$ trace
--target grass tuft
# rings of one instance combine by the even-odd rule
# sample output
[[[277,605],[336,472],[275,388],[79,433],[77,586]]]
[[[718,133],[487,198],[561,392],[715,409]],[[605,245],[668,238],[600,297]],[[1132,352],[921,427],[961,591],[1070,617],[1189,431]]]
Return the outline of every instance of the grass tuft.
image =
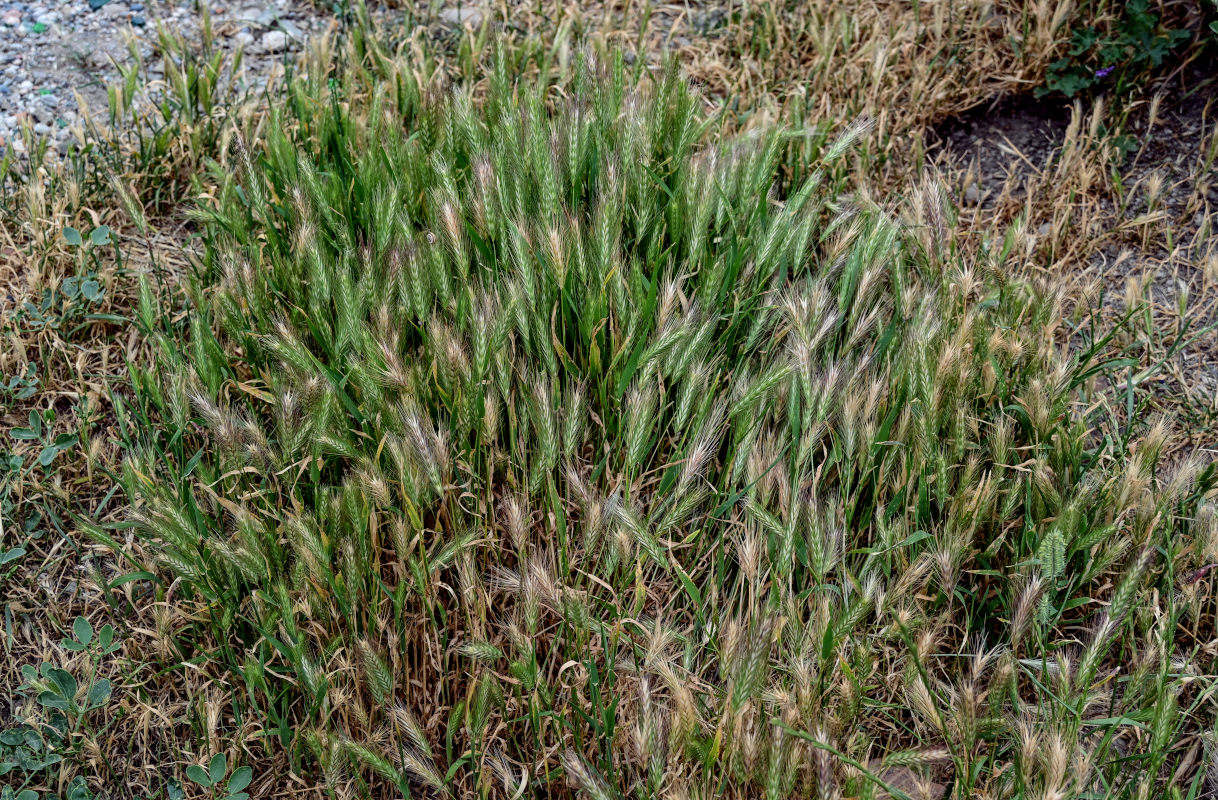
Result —
[[[1012,269],[1022,252],[955,248],[956,221],[934,179],[896,212],[866,201],[843,168],[869,126],[860,122],[838,137],[766,126],[731,135],[671,67],[653,77],[633,75],[617,51],[584,54],[560,93],[554,72],[519,71],[502,55],[478,94],[372,57],[336,74],[308,71],[198,217],[206,247],[185,320],[143,313],[156,366],[135,369],[123,487],[139,509],[134,522],[221,648],[206,654],[232,672],[240,713],[259,715],[296,768],[323,771],[332,784],[375,795],[379,786],[465,795],[574,787],[588,796],[911,796],[902,786],[952,785],[957,796],[1151,796],[1185,768],[1180,737],[1213,725],[1204,652],[1181,633],[1184,581],[1201,566],[1213,538],[1194,518],[1212,501],[1213,467],[1165,468],[1162,425],[1132,443],[1091,395],[1116,367],[1100,359],[1107,339],[1065,350],[1061,293]],[[367,96],[361,88],[392,79],[393,92]]]

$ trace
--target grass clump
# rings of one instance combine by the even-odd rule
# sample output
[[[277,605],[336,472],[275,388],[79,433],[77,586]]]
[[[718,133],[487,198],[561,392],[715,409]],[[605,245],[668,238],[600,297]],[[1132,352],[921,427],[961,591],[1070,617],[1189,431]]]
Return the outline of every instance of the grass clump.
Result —
[[[223,663],[235,677],[234,709],[338,795],[519,796],[576,788],[589,797],[934,797],[1158,796],[1202,779],[1176,744],[1213,723],[1212,663],[1182,630],[1212,621],[1214,599],[1194,590],[1193,571],[1214,558],[1213,470],[1190,464],[1165,472],[1158,425],[1135,444],[1108,435],[1093,397],[1103,339],[1073,354],[1061,351],[1056,293],[1010,276],[1024,245],[1018,230],[966,260],[956,246],[952,212],[930,180],[899,213],[852,198],[845,165],[861,125],[836,138],[762,128],[725,139],[675,72],[635,81],[619,56],[583,60],[559,92],[549,69],[523,78],[502,54],[484,85],[451,87],[370,48],[363,67],[305,74],[200,217],[207,248],[185,331],[145,293],[138,315],[157,352],[155,369],[133,368],[134,403],[118,402],[129,451],[122,478],[141,533],[220,647],[194,656]]]

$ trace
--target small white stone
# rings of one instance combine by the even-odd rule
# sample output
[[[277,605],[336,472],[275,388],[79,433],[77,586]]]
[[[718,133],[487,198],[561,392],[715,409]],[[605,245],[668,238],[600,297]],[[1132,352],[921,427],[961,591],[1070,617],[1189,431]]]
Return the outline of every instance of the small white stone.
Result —
[[[257,22],[259,17],[263,10],[255,7],[242,9],[238,11],[233,15],[233,19],[244,22]]]
[[[260,47],[263,52],[270,53],[279,53],[286,49],[288,40],[287,35],[281,31],[270,31],[263,35],[260,41]]]
[[[479,10],[463,5],[458,8],[448,8],[441,11],[440,18],[447,23],[451,25],[462,25],[467,23],[472,27],[476,28],[481,25],[483,17],[483,13]]]

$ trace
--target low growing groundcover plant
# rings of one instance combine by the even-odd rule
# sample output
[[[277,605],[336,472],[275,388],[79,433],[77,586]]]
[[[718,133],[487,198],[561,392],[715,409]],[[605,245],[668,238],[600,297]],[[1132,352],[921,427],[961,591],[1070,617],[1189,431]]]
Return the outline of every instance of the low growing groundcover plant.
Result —
[[[819,133],[759,128],[724,141],[675,71],[634,79],[616,55],[584,58],[560,85],[548,67],[527,77],[502,52],[483,83],[450,87],[371,48],[363,64],[299,77],[242,168],[199,213],[207,250],[182,326],[144,291],[139,316],[157,351],[155,367],[133,367],[134,401],[120,404],[131,438],[123,479],[144,536],[218,645],[206,653],[238,677],[234,708],[338,796],[659,797],[954,797],[1193,796],[1201,779],[1178,742],[1214,726],[1212,661],[1187,633],[1212,624],[1215,603],[1189,580],[1217,547],[1210,467],[1160,465],[1163,430],[1111,431],[1095,394],[1102,342],[1067,351],[1057,295],[1018,276],[1019,230],[967,261],[958,253],[951,211],[931,181],[897,212],[851,197],[843,167],[857,128],[830,142]]]

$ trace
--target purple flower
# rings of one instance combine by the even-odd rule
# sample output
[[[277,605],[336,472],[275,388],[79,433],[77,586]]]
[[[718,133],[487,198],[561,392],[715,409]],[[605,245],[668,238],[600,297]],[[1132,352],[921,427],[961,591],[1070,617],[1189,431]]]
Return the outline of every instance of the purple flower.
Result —
[[[1114,69],[1114,66],[1106,66],[1099,69],[1095,71],[1095,79],[1102,79],[1109,75]]]

